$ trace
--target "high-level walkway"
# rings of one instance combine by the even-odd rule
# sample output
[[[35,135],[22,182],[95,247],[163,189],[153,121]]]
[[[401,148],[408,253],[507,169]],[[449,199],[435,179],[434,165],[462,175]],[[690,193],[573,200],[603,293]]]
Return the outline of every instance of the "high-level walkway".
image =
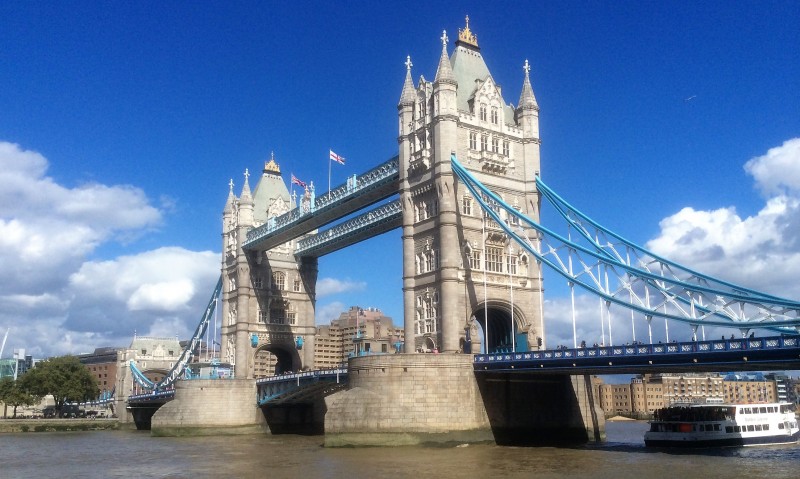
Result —
[[[375,203],[398,194],[399,188],[399,157],[395,157],[362,175],[350,177],[345,183],[318,197],[313,198],[307,205],[303,203],[281,216],[270,218],[268,222],[248,232],[246,241],[242,247],[248,250],[266,251],[306,234],[325,225],[346,217]],[[389,208],[382,207],[360,216],[358,222],[350,222],[348,227],[333,228],[308,239],[296,253],[297,255],[320,256],[400,226],[399,204]]]

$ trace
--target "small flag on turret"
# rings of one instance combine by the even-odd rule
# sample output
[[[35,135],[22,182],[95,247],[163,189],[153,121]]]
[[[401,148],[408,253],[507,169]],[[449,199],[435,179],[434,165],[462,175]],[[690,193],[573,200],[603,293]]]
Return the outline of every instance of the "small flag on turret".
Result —
[[[331,160],[343,165],[345,164],[345,159],[344,157],[337,154],[331,150],[330,151],[330,160]]]
[[[294,184],[295,184],[305,189],[306,185],[307,184],[296,177],[292,174],[291,177],[291,183]]]

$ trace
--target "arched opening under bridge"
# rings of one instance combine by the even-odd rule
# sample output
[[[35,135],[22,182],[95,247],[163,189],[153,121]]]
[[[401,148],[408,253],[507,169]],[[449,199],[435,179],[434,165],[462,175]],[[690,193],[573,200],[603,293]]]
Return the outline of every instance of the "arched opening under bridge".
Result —
[[[489,302],[477,306],[473,313],[474,322],[479,325],[478,338],[470,338],[473,345],[473,351],[484,353],[493,353],[519,351],[525,351],[529,349],[525,335],[519,333],[524,329],[520,326],[525,324],[523,315],[518,308],[514,308],[512,322],[512,305],[504,302]],[[476,350],[474,344],[480,342],[480,349]]]
[[[284,345],[268,345],[260,346],[256,351],[254,357],[254,375],[255,379],[292,372],[297,372],[301,366],[301,361],[298,352],[294,346]]]

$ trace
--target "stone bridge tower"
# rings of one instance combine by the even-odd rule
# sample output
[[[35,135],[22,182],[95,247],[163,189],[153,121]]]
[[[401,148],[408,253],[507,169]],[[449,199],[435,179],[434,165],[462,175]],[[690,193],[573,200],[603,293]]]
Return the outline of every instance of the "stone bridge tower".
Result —
[[[265,165],[255,189],[251,194],[247,170],[240,198],[234,197],[232,180],[223,215],[223,250],[222,266],[223,288],[221,306],[221,360],[233,364],[236,378],[257,378],[313,366],[315,323],[315,292],[317,271],[317,258],[295,258],[294,254],[296,239],[265,252],[259,251],[247,251],[242,248],[248,231],[265,223],[269,219],[283,214],[296,206],[296,197],[290,197],[278,164],[272,159]],[[313,197],[313,184],[303,195]]]
[[[524,63],[521,95],[517,107],[505,102],[501,86],[495,82],[485,62],[467,17],[466,28],[460,29],[453,53],[448,57],[448,39],[445,32],[442,37],[442,52],[433,82],[421,77],[415,87],[412,77],[410,57],[406,62],[407,70],[399,105],[399,150],[403,223],[403,275],[405,351],[478,352],[511,349],[513,342],[518,350],[538,349],[543,339],[541,266],[510,240],[499,226],[484,216],[478,204],[451,171],[451,153],[455,154],[462,165],[506,202],[538,222],[540,199],[534,180],[540,169],[539,109],[530,82],[528,61]],[[501,212],[504,220],[514,222]]]

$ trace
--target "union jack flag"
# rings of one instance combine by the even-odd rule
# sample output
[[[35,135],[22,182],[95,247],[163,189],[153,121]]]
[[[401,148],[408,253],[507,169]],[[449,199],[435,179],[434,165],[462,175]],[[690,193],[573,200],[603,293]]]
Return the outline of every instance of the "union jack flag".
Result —
[[[291,177],[291,183],[294,184],[295,184],[305,189],[306,185],[307,184],[296,177],[292,174]]]
[[[330,151],[330,160],[331,160],[343,165],[345,164],[345,159],[344,157],[337,154],[331,150]]]

